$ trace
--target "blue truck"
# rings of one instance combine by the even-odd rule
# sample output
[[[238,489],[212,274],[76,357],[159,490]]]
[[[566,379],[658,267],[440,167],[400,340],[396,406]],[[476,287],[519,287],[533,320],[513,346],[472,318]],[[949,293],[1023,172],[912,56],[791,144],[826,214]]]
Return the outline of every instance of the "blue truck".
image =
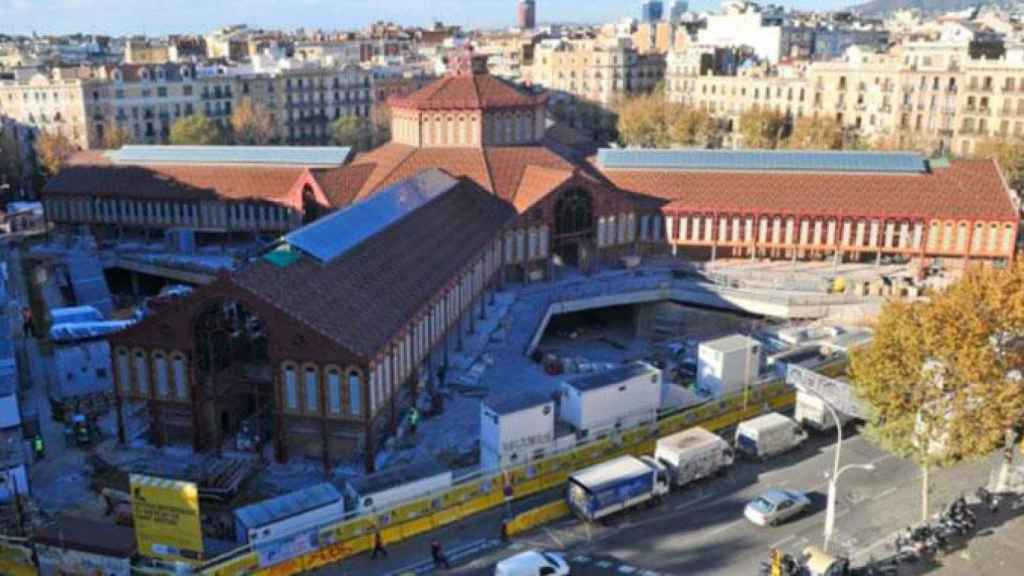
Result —
[[[570,509],[583,520],[594,521],[620,511],[646,503],[657,504],[670,489],[670,481],[667,468],[652,457],[623,456],[578,471],[569,478],[566,498]]]

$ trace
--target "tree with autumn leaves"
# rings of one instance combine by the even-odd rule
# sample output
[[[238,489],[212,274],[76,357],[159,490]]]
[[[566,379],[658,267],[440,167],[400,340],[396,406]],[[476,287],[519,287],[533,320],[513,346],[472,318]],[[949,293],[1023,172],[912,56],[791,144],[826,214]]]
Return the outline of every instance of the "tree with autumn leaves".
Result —
[[[922,469],[922,518],[928,519],[929,470],[961,461],[982,458],[1003,449],[1004,458],[1000,473],[1000,483],[1005,481],[1024,422],[1024,380],[1020,371],[1024,364],[1024,261],[1017,261],[1006,269],[972,267],[958,283],[924,301],[912,303],[891,302],[885,307],[876,325],[874,339],[869,346],[852,354],[851,377],[858,396],[872,411],[866,428],[868,436],[896,455],[914,460]]]
[[[46,176],[52,176],[58,172],[78,149],[76,145],[67,137],[58,132],[41,131],[35,141],[34,148],[41,168]]]
[[[655,93],[628,98],[617,107],[618,117],[617,131],[624,145],[649,148],[664,148],[674,146],[707,146],[713,143],[718,132],[718,122],[706,111],[680,104],[666,101],[663,94]]]

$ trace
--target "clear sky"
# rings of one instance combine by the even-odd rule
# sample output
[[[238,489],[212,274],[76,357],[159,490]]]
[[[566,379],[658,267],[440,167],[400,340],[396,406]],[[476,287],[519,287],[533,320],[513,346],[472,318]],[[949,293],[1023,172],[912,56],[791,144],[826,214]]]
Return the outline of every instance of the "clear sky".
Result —
[[[223,25],[245,23],[254,27],[290,29],[301,27],[309,29],[356,29],[376,20],[389,20],[410,25],[427,25],[436,20],[472,27],[500,27],[514,23],[516,0],[0,0],[0,33],[14,34],[49,33],[147,34],[154,35],[203,32]],[[640,0],[537,0],[539,21],[601,22],[639,14]],[[826,9],[857,3],[852,0],[776,0],[776,3],[804,9]],[[693,10],[718,9],[719,0],[697,0],[690,3]]]

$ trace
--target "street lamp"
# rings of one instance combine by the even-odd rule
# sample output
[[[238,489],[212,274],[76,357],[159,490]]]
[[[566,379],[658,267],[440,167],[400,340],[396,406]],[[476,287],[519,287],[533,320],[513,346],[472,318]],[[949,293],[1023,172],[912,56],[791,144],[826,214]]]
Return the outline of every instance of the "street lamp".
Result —
[[[826,553],[829,551],[829,544],[834,531],[835,513],[835,504],[837,489],[838,478],[845,472],[852,469],[859,469],[867,471],[873,471],[876,466],[872,463],[867,464],[850,464],[840,469],[830,478],[824,532],[824,539],[823,548]]]
[[[800,392],[811,394],[820,400],[835,422],[837,431],[837,442],[835,452],[833,470],[829,483],[828,503],[826,513],[826,520],[824,530],[824,540],[823,549],[828,552],[834,526],[836,484],[840,475],[849,468],[857,468],[871,470],[875,469],[873,465],[850,465],[840,470],[840,461],[843,436],[842,423],[837,412],[823,395],[810,387],[798,386]]]
[[[819,399],[828,411],[836,424],[837,432],[837,441],[834,459],[833,474],[833,478],[839,476],[840,459],[843,436],[842,429],[842,422],[839,417],[838,414],[825,397],[812,388],[801,386],[796,386],[800,392],[811,394]]]

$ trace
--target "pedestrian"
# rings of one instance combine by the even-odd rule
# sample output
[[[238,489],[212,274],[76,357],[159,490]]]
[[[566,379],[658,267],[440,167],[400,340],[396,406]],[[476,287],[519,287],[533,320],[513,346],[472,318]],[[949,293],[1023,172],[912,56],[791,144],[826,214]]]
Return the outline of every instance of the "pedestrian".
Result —
[[[440,542],[436,540],[431,543],[431,554],[435,568],[440,567],[447,569],[451,568],[450,564],[442,549]]]
[[[387,557],[388,553],[385,549],[383,545],[382,539],[379,531],[375,532],[374,547],[372,551],[371,558],[376,559],[380,555]]]
[[[33,336],[32,315],[31,309],[27,307],[22,308],[23,328],[23,335],[26,337]]]
[[[409,428],[411,436],[415,436],[420,416],[417,409],[414,405],[410,410],[408,418]]]
[[[41,435],[37,433],[33,439],[33,448],[37,461],[44,459],[45,455],[45,448],[44,441]]]

